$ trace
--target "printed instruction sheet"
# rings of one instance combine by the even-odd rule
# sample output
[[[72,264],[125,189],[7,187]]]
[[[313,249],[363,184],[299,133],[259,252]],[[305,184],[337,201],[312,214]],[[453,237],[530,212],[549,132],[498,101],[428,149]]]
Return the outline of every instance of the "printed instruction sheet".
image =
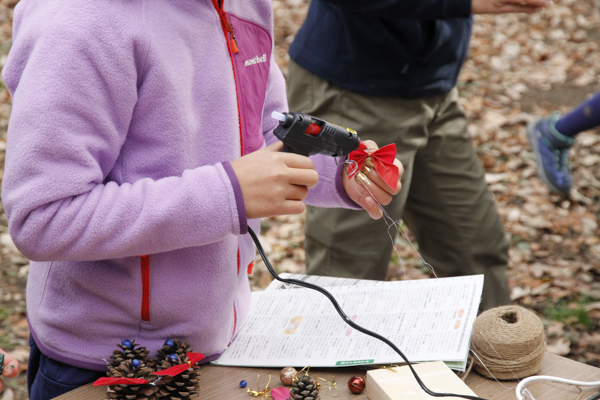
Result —
[[[282,274],[282,278],[298,279],[309,282],[315,282],[329,290],[352,321],[389,339],[413,362],[444,361],[453,369],[463,370],[467,359],[472,328],[479,306],[483,285],[483,275],[390,282]],[[385,343],[356,330],[347,325],[324,295],[316,291],[275,281],[263,292],[253,292],[249,314],[235,340],[219,359],[213,365],[278,367],[293,366],[328,367],[373,364],[399,364],[405,361]]]

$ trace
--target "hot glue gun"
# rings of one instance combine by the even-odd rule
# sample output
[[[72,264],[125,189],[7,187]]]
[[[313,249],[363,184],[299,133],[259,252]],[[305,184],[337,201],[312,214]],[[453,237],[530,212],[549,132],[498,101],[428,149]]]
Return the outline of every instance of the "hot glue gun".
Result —
[[[348,155],[351,152],[358,149],[360,144],[360,140],[354,130],[302,113],[289,112],[285,113],[273,112],[272,117],[280,121],[278,126],[274,129],[274,135],[284,143],[283,151],[308,156],[319,154],[323,154],[335,157]]]

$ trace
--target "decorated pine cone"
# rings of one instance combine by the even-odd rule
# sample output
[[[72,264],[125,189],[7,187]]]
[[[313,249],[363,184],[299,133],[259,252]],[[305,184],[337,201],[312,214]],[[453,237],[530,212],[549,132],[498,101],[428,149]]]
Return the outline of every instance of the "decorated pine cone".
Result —
[[[120,348],[115,350],[114,349],[113,353],[110,357],[111,361],[109,366],[114,368],[122,364],[126,360],[130,360],[136,359],[142,361],[146,366],[152,367],[152,360],[148,356],[148,352],[146,347],[136,344],[135,341],[131,341],[126,339],[121,342],[121,344],[116,345]]]
[[[294,381],[293,386],[290,392],[290,396],[289,400],[321,400],[321,397],[319,395],[319,391],[320,385],[313,379],[308,375],[304,375],[302,376],[298,376],[296,380]]]
[[[175,354],[181,359],[185,358],[186,354],[193,351],[186,341],[181,342],[177,339],[167,339],[162,348],[157,351],[157,354],[154,360],[155,365],[159,368],[162,362],[169,359],[168,358],[171,354]]]
[[[200,382],[200,368],[196,362],[185,371],[173,377],[166,375],[162,376],[156,383],[159,389],[157,394],[159,400],[180,400],[189,399],[198,393]],[[190,360],[185,355],[181,357],[174,353],[168,356],[166,360],[163,360],[161,364],[156,364],[157,371],[163,370],[186,363]]]
[[[129,400],[157,400],[156,392],[159,390],[157,386],[150,384],[158,378],[152,374],[153,370],[142,361],[136,360],[124,360],[121,364],[116,367],[108,366],[109,370],[108,375],[115,378],[135,378],[147,380],[150,383],[136,385],[134,384],[128,384],[110,385],[106,393],[106,399]]]

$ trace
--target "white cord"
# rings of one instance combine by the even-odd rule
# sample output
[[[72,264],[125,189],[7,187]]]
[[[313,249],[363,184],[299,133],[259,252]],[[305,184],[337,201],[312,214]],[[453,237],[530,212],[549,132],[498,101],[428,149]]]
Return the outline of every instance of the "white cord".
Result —
[[[528,389],[524,389],[525,385],[531,382],[536,381],[550,381],[562,383],[579,386],[600,386],[600,381],[590,382],[586,382],[570,380],[556,377],[548,376],[532,376],[522,380],[517,386],[516,391],[516,396],[518,400],[524,400],[523,394]],[[530,395],[532,398],[534,397]]]

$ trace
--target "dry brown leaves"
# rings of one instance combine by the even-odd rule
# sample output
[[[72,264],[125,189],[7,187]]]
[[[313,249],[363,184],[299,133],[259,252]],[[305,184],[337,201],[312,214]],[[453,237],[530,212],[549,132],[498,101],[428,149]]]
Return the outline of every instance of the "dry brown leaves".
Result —
[[[470,121],[468,128],[485,169],[487,182],[496,199],[511,247],[508,275],[514,303],[524,305],[538,312],[567,299],[581,299],[583,293],[590,297],[584,309],[592,320],[592,325],[586,327],[572,320],[545,320],[550,351],[600,366],[600,335],[594,331],[600,323],[600,246],[598,219],[600,212],[600,136],[596,130],[579,135],[571,153],[575,188],[568,197],[552,195],[537,177],[535,163],[525,135],[526,124],[537,116],[543,116],[554,110],[566,111],[600,89],[600,17],[597,3],[592,0],[558,0],[551,8],[534,15],[476,15],[470,54],[461,73],[459,87]],[[0,215],[0,318],[0,345],[11,349],[21,356],[26,345],[27,328],[24,322],[24,285],[27,273],[27,262],[14,247],[7,232],[5,215]],[[300,272],[304,269],[303,232],[303,216],[284,216],[264,220],[261,240],[278,272]],[[275,20],[275,57],[287,77],[287,50],[308,9],[309,0],[273,0]],[[0,67],[4,64],[11,42],[12,9],[17,0],[0,0]],[[405,239],[398,240],[398,251],[409,279],[428,277],[428,271]],[[10,111],[10,99],[3,87],[0,91],[0,156],[4,159],[6,128]],[[272,280],[259,258],[250,280],[254,291],[264,288]],[[390,268],[389,279],[406,279],[396,255]],[[26,399],[21,378],[5,395],[18,399]],[[566,308],[578,306],[565,302]]]

